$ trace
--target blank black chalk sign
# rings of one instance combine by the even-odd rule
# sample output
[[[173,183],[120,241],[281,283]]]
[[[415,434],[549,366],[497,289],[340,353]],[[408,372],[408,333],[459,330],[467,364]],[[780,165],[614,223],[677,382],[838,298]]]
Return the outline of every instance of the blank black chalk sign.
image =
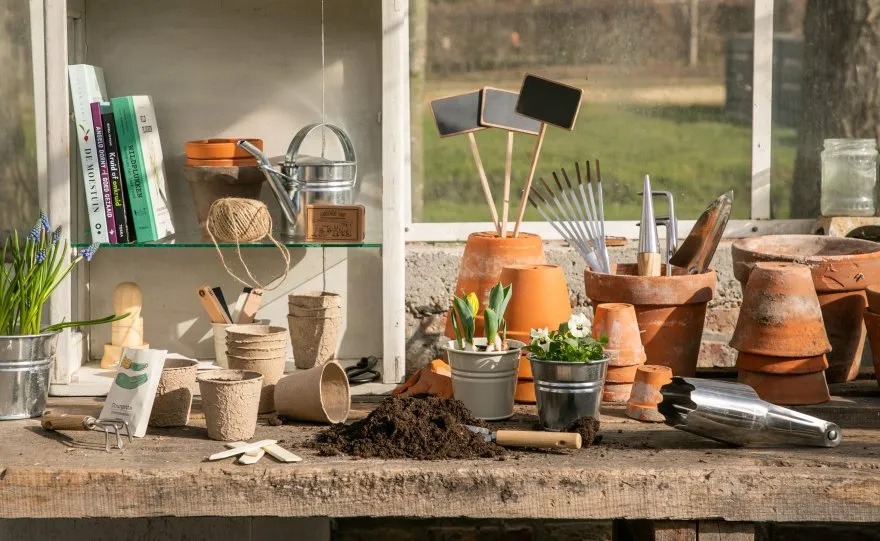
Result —
[[[574,128],[583,93],[582,89],[532,75],[525,75],[515,110],[522,115],[569,130]]]
[[[516,112],[516,106],[520,95],[516,92],[489,87],[484,87],[483,94],[480,122],[483,126],[501,128],[516,132],[537,135],[540,129],[541,122],[520,114]]]
[[[433,100],[430,105],[440,136],[446,137],[476,131],[484,128],[480,124],[480,115],[482,96],[482,91],[478,90],[469,93]]]

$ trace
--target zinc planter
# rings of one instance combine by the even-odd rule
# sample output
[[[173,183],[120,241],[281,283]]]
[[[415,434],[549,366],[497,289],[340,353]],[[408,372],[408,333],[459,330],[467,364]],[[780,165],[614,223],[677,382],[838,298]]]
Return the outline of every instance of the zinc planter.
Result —
[[[55,358],[58,333],[45,333],[44,334],[17,336],[0,336],[0,420],[7,420],[31,418],[43,415],[48,393],[51,368]]]
[[[530,361],[535,384],[538,414],[541,426],[548,431],[563,431],[580,417],[591,417],[598,420],[608,360],[607,355],[604,359],[590,362],[567,362],[547,361],[535,358],[532,354]]]
[[[445,348],[450,366],[454,398],[463,402],[476,418],[486,420],[500,420],[512,417],[521,349],[526,344],[515,340],[507,340],[509,350],[500,352],[464,351],[456,349],[456,340],[450,340]],[[486,345],[486,338],[477,338],[474,343],[478,348]]]

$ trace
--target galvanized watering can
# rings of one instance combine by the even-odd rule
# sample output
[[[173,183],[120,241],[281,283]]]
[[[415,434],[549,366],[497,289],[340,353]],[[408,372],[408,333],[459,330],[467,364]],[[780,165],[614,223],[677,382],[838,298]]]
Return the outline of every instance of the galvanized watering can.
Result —
[[[257,148],[245,140],[238,141],[237,145],[255,157],[281,207],[284,217],[283,234],[292,237],[301,237],[305,235],[304,212],[305,206],[311,204],[350,204],[352,191],[357,181],[357,166],[354,148],[348,135],[338,126],[327,123],[315,123],[304,127],[293,138],[286,153],[284,161],[280,165],[281,171],[274,169],[268,158]],[[344,160],[331,160],[321,156],[306,156],[299,153],[301,145],[309,134],[321,127],[329,129],[338,139],[344,154]]]

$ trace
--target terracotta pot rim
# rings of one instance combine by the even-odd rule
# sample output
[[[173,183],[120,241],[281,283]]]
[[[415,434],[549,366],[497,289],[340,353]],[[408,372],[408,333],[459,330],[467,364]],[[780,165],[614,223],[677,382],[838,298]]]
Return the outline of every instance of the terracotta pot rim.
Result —
[[[789,357],[755,354],[747,352],[739,352],[736,362],[736,366],[738,370],[776,375],[782,375],[789,374],[794,375],[812,373],[825,370],[829,367],[826,354],[800,357]],[[775,370],[767,368],[773,365],[777,366]]]
[[[613,274],[596,273],[587,267],[584,271],[584,276],[587,296],[594,304],[619,303],[631,304],[636,307],[645,306],[675,306],[708,303],[714,296],[717,285],[717,275],[714,268],[700,274],[687,274],[684,268],[675,267],[681,274],[654,277],[636,276],[637,264],[618,264],[612,266]],[[641,283],[649,283],[651,287],[641,289],[638,293],[634,292],[634,286]],[[607,291],[614,291],[613,302],[608,296]],[[617,274],[618,270],[632,271],[625,274]]]
[[[260,150],[263,151],[263,143],[262,139],[256,138],[209,138],[211,139],[193,140],[185,142],[185,154],[187,158],[206,159],[253,158],[250,153],[237,146],[236,142],[243,139],[249,142]]]
[[[259,169],[255,158],[251,157],[249,158],[228,158],[206,159],[187,158],[184,167],[191,168],[207,167],[229,169],[236,169],[248,167],[255,169]]]
[[[524,232],[520,232],[517,237],[512,237],[512,232],[508,232],[507,236],[503,239],[496,231],[485,231],[481,232],[475,232],[468,235],[469,240],[471,237],[489,241],[498,241],[519,242],[523,239],[530,239],[528,240],[540,239],[540,235]]]

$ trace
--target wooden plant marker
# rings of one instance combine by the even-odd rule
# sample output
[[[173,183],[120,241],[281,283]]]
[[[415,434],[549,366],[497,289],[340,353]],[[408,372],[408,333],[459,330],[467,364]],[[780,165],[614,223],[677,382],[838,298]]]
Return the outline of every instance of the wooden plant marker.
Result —
[[[582,97],[582,89],[533,75],[527,74],[524,79],[516,107],[516,112],[541,122],[539,131],[533,152],[531,164],[524,189],[514,230],[513,236],[517,238],[526,208],[531,187],[547,126],[551,124],[570,131],[574,128]]]
[[[439,134],[443,138],[467,133],[473,158],[477,168],[485,198],[487,202],[496,231],[500,234],[500,229],[498,215],[481,159],[474,135],[474,132],[485,128],[480,124],[480,117],[482,97],[482,89],[468,93],[434,100],[431,103],[432,112]]]
[[[522,115],[516,112],[516,105],[519,98],[519,93],[490,87],[483,87],[483,97],[480,112],[480,124],[485,127],[491,127],[504,129],[508,131],[507,146],[506,150],[502,213],[500,234],[502,238],[506,237],[508,221],[512,162],[513,140],[514,132],[518,132],[533,135],[538,135],[541,128],[541,122]]]

